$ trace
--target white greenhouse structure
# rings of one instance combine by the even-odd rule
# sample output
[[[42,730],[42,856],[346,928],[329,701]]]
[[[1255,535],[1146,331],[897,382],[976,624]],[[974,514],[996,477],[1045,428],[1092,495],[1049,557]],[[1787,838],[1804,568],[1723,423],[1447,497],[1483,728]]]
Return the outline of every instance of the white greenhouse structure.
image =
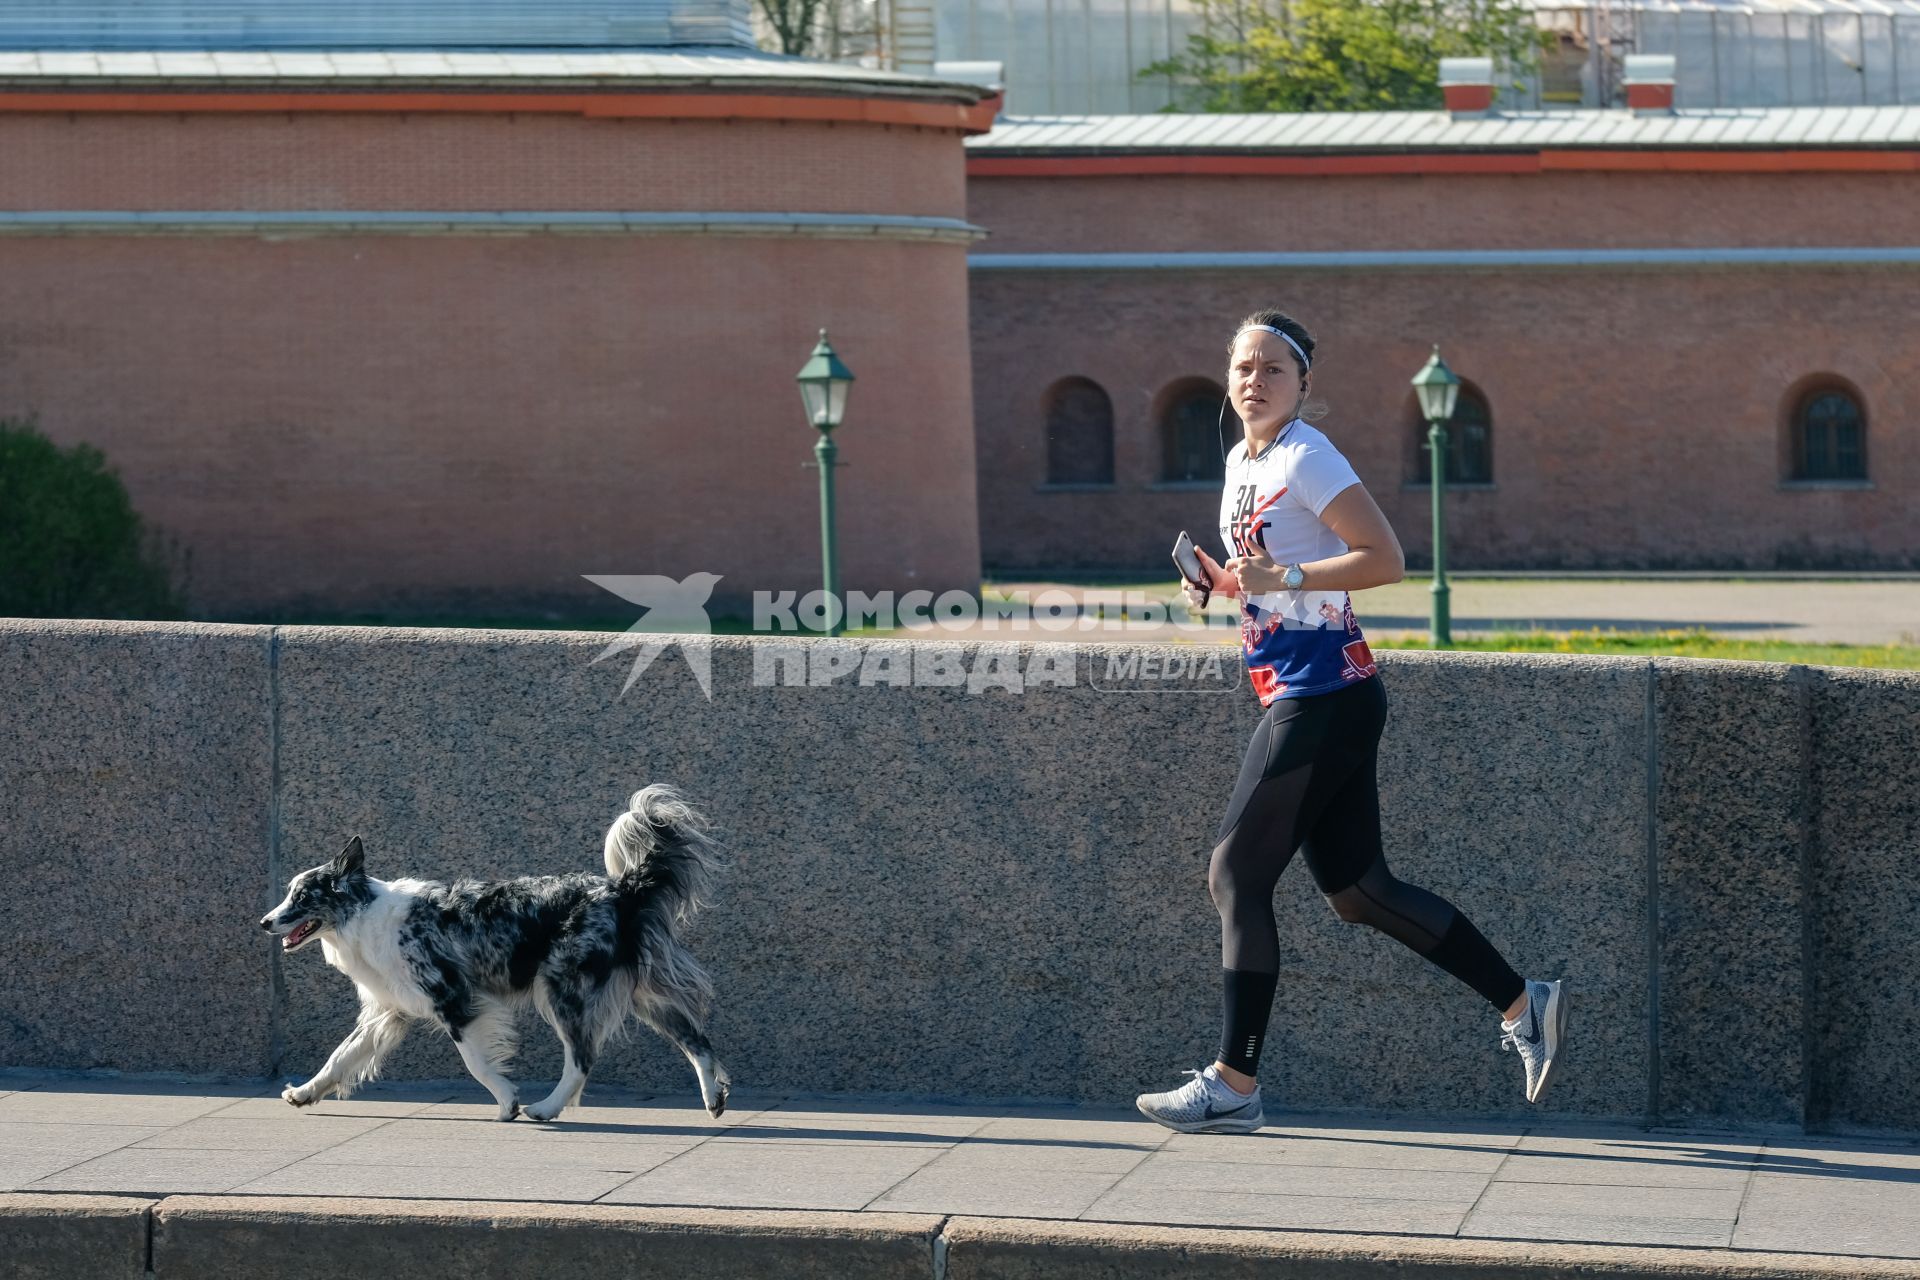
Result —
[[[1524,0],[1560,39],[1522,91],[1505,93],[1501,103],[1521,108],[1592,107],[1618,103],[1624,58],[1633,53],[1675,55],[1677,107],[1920,104],[1920,0]],[[777,48],[757,0],[0,0],[0,49],[533,48],[716,46]],[[998,64],[1010,115],[1147,113],[1185,104],[1178,86],[1140,72],[1185,45],[1199,22],[1191,0],[821,0],[814,55],[925,74],[940,64]]]
[[[1920,0],[1690,0],[1658,4],[1535,0],[1540,21],[1559,35],[1558,45],[1522,92],[1502,94],[1502,103],[1524,108],[1593,107],[1618,103],[1623,60],[1630,53],[1674,54],[1677,64],[1677,107],[1920,104]],[[1127,114],[1162,110],[1181,101],[1177,87],[1138,72],[1183,46],[1198,22],[1189,0],[934,0],[939,60],[1001,62],[1010,114]]]

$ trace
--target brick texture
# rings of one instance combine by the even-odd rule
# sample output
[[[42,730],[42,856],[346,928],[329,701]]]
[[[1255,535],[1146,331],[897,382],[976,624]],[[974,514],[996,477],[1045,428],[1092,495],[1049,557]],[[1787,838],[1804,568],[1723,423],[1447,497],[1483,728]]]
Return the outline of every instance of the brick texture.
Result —
[[[1162,446],[1156,406],[1172,383],[1199,375],[1224,384],[1226,345],[1239,316],[1273,305],[1299,316],[1320,342],[1314,393],[1331,407],[1322,426],[1350,456],[1416,562],[1429,554],[1429,490],[1406,483],[1415,474],[1417,415],[1408,381],[1437,340],[1452,367],[1481,390],[1492,406],[1494,485],[1450,494],[1450,553],[1457,567],[1920,567],[1920,528],[1908,497],[1920,480],[1920,294],[1911,271],[1732,270],[1351,272],[975,272],[972,291],[984,557],[991,567],[1162,568],[1175,532],[1214,529],[1219,491],[1158,488]],[[1388,249],[1659,245],[1920,244],[1920,175],[1550,175],[1532,176],[1268,179],[973,179],[969,214],[994,232],[980,251]],[[1851,385],[1867,409],[1869,488],[1783,486],[1790,416],[1802,391],[1823,376]],[[1106,492],[1044,492],[1046,389],[1070,374],[1096,380],[1114,400],[1116,485]]]
[[[579,575],[721,572],[720,599],[738,604],[754,588],[809,588],[820,582],[817,476],[794,377],[824,325],[858,378],[841,438],[840,527],[844,584],[859,589],[972,586],[979,566],[964,250],[960,245],[803,237],[413,236],[0,237],[0,415],[35,414],[52,437],[103,447],[147,517],[190,549],[195,607],[225,617],[460,609],[628,611]],[[486,119],[297,119],[7,121],[0,205],[15,207],[792,209],[963,215],[960,137],[899,128]],[[23,137],[33,158],[14,164]]]
[[[967,195],[971,217],[994,232],[982,251],[1281,251],[1634,247],[1920,245],[1920,173],[1563,172],[1529,174],[1422,174],[1339,177],[1228,176],[1000,177],[971,179]]]
[[[587,119],[554,115],[44,115],[0,116],[0,208],[19,210],[308,210],[704,210],[848,212],[958,215],[965,199],[959,137],[950,131],[897,126],[770,120]]]

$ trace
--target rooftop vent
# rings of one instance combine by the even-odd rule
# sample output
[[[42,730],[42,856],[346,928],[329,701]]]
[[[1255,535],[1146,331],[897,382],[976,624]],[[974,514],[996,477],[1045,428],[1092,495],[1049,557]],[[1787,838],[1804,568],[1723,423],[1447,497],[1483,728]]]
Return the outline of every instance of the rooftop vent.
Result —
[[[1494,90],[1494,66],[1491,57],[1441,58],[1439,65],[1439,80],[1446,109],[1454,119],[1482,118],[1491,114]]]
[[[895,0],[893,7],[892,50],[894,71],[910,75],[933,76],[936,54],[936,33],[937,21],[932,0]]]
[[[1628,108],[1635,114],[1672,114],[1674,107],[1676,58],[1671,54],[1630,54],[1625,59],[1625,74],[1623,78]]]

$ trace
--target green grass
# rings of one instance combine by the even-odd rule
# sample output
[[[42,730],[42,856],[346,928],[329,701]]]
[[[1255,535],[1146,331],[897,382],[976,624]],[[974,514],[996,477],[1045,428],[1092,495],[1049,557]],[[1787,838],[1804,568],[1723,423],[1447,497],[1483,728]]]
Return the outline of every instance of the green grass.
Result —
[[[1875,668],[1920,670],[1920,642],[1879,645],[1857,645],[1733,638],[1701,629],[1653,631],[1594,629],[1567,632],[1515,631],[1458,637],[1452,649],[1481,652],[1530,652],[1662,656]],[[631,615],[559,619],[363,614],[310,620],[346,625],[624,631],[633,623]],[[1168,581],[1053,584],[1076,591],[1139,592],[1158,602],[1176,597],[1178,584]],[[1369,631],[1369,640],[1378,649],[1429,649],[1425,632],[1391,634]],[[749,618],[714,617],[712,632],[721,635],[752,635]],[[863,628],[848,631],[849,638],[900,637],[901,633]],[[984,596],[1006,598],[1014,584],[989,582],[983,585]],[[1067,631],[1056,637],[1063,640],[1096,640],[1100,638]],[[1131,612],[1110,604],[1106,611],[1113,615]]]
[[[1897,669],[1920,669],[1920,644],[1857,645],[1762,639],[1736,639],[1698,628],[1681,630],[1628,631],[1600,629],[1553,632],[1535,629],[1455,638],[1453,650],[1485,652],[1541,652],[1679,657]],[[1170,599],[1178,594],[1178,582],[1170,580],[1128,583],[1084,582],[1068,584],[1073,590],[1138,591],[1153,599]],[[1369,642],[1378,649],[1430,649],[1426,632],[1387,634],[1368,631]],[[1009,584],[986,583],[986,592],[1007,595]],[[1365,596],[1355,601],[1365,627]]]
[[[218,621],[242,623],[423,629],[536,630],[620,633],[632,627],[640,611],[627,616],[579,617],[498,616],[447,614],[349,613],[334,615],[303,615],[292,619],[272,617],[221,617]],[[722,616],[710,619],[711,633],[721,635],[754,635],[751,618]]]
[[[1804,643],[1780,640],[1742,640],[1714,634],[1705,630],[1623,631],[1597,629],[1562,633],[1540,631],[1502,633],[1486,636],[1456,637],[1452,649],[1482,652],[1536,652],[1659,656],[1920,670],[1920,646],[1896,644],[1882,646]],[[1430,649],[1426,634],[1409,634],[1368,638],[1376,649]]]

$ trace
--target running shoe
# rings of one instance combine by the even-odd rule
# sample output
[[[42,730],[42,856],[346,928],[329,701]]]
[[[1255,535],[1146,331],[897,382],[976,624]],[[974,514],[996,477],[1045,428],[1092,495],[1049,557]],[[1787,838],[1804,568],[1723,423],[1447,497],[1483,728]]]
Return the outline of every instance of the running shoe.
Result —
[[[1529,999],[1527,1007],[1514,1022],[1503,1021],[1502,1048],[1519,1052],[1525,1068],[1527,1101],[1534,1104],[1543,1100],[1564,1049],[1568,1008],[1562,982],[1527,981],[1526,986]]]
[[[1176,1131],[1186,1133],[1246,1133],[1259,1129],[1264,1123],[1264,1111],[1258,1086],[1251,1095],[1241,1095],[1220,1079],[1213,1065],[1202,1070],[1185,1072],[1193,1078],[1186,1084],[1171,1091],[1140,1095],[1136,1100],[1137,1107],[1147,1118]]]

